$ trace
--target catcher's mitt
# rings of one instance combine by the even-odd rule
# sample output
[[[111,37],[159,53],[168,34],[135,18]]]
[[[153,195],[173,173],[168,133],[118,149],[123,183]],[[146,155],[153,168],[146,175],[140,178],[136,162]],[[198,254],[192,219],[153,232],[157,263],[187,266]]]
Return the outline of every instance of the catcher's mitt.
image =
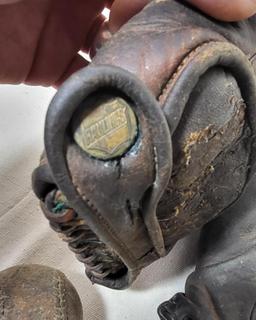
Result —
[[[33,176],[33,187],[41,202],[41,206],[53,229],[61,234],[71,249],[86,266],[87,274],[92,281],[112,288],[121,289],[131,284],[142,268],[168,253],[179,239],[193,230],[201,227],[238,199],[255,168],[256,92],[256,80],[253,66],[254,62],[256,37],[253,31],[256,22],[255,18],[239,23],[220,23],[203,15],[189,6],[174,0],[154,0],[129,22],[98,51],[90,67],[78,72],[65,82],[52,101],[47,114],[45,130],[45,153]]]

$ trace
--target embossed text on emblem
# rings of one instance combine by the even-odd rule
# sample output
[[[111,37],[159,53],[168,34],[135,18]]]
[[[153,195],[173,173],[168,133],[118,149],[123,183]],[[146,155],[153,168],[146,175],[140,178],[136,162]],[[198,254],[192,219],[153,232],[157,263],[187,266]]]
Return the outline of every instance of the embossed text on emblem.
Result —
[[[97,141],[105,136],[105,135],[110,134],[114,131],[122,127],[127,125],[127,120],[125,112],[125,110],[121,108],[119,108],[111,113],[101,120],[100,120],[87,129],[86,127],[84,133],[89,148],[94,145]]]
[[[137,123],[135,115],[128,103],[123,98],[117,97],[119,98],[112,98],[105,101],[100,100],[88,110],[83,115],[82,120],[77,127],[74,134],[74,138],[78,145],[85,151],[96,158],[105,159],[110,159],[124,154],[133,143],[137,133]]]

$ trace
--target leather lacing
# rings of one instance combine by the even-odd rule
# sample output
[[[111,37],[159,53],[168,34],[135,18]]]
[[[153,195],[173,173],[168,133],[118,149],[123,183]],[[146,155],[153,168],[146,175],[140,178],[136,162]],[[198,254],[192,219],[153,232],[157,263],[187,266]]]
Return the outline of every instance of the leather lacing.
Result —
[[[100,279],[109,278],[114,278],[123,273],[126,272],[126,267],[117,255],[102,242],[97,236],[88,226],[85,221],[78,216],[73,209],[68,207],[67,203],[58,200],[56,202],[56,198],[60,199],[60,192],[55,190],[50,193],[46,198],[46,203],[47,209],[51,211],[51,215],[47,215],[47,217],[53,230],[60,234],[63,241],[67,242],[71,251],[75,253],[78,260],[86,265],[86,273],[90,276]],[[57,222],[59,214],[62,218],[60,221],[62,221],[66,213],[70,215],[70,209],[73,212],[72,219],[65,222]],[[54,215],[54,219],[50,217]]]

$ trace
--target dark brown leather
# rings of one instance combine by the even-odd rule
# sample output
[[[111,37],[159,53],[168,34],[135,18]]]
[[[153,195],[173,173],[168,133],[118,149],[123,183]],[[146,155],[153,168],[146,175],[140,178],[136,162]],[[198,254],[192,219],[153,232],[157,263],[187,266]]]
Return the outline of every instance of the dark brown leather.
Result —
[[[123,288],[132,283],[142,268],[168,253],[178,240],[193,230],[200,228],[237,200],[242,193],[255,167],[255,120],[256,83],[254,64],[256,36],[254,31],[256,21],[254,17],[242,23],[221,23],[207,17],[193,8],[178,1],[171,0],[155,1],[150,3],[143,11],[133,18],[97,52],[91,66],[73,75],[60,89],[51,104],[46,118],[45,137],[46,156],[50,165],[45,164],[34,172],[34,190],[42,201],[42,208],[56,231],[67,234],[65,238],[71,248],[89,268],[88,275],[92,281],[117,289]],[[104,161],[90,157],[73,140],[72,122],[79,117],[78,109],[86,109],[89,99],[95,99],[106,93],[114,97],[123,97],[136,114],[139,127],[137,138],[130,150],[119,158]],[[52,218],[51,210],[56,188],[61,190],[67,199],[66,208],[56,217]],[[74,216],[64,225],[65,215],[69,216],[72,207]],[[86,235],[89,231],[93,244]],[[111,270],[111,260],[115,267]]]
[[[256,252],[255,248],[256,242],[255,234],[256,230],[256,175],[254,175],[240,199],[222,215],[204,227],[199,244],[198,257],[195,271],[188,277],[185,287],[185,294],[181,293],[176,294],[172,299],[161,304],[158,311],[161,320],[181,320],[185,319],[198,320],[251,320],[256,318],[256,284],[255,280],[256,266]]]
[[[35,265],[22,265],[9,268],[0,272],[0,316],[1,320],[48,320],[52,319],[61,320],[67,319],[72,320],[83,320],[83,315],[81,301],[75,289],[63,273],[57,270],[45,266]]]

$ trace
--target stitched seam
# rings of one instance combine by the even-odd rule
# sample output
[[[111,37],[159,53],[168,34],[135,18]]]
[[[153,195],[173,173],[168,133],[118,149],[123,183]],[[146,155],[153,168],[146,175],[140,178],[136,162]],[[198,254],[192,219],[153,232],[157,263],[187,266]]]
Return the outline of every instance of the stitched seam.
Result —
[[[0,291],[0,318],[3,320],[4,320],[6,319],[5,314],[6,316],[5,309],[5,304],[7,296],[6,296],[2,290],[1,288]]]
[[[72,181],[77,191],[82,198],[88,205],[102,223],[107,229],[108,231],[111,235],[114,240],[118,242],[122,249],[126,250],[126,253],[129,258],[130,259],[134,261],[135,261],[135,258],[126,245],[119,239],[114,231],[104,218],[99,211],[95,206],[82,192],[79,187],[75,185],[74,181]],[[156,178],[158,167],[158,159],[155,145],[153,148],[153,159],[154,163],[155,175],[153,184],[157,183],[156,182]],[[150,134],[152,137],[152,132],[150,128],[149,129]]]
[[[8,317],[10,309],[10,298],[5,292],[5,291],[0,288],[0,319],[3,320],[8,320]],[[2,280],[4,280],[3,278]]]
[[[173,82],[177,79],[181,72],[184,67],[191,58],[192,57],[202,48],[209,45],[209,44],[213,43],[222,42],[220,41],[214,41],[210,40],[199,45],[187,54],[183,59],[179,65],[176,70],[169,79],[166,84],[163,88],[159,96],[158,95],[158,100],[161,101],[161,100],[173,84]]]
[[[55,284],[53,288],[54,290],[54,294],[56,302],[55,305],[55,311],[54,320],[67,320],[69,319],[65,317],[65,307],[66,303],[65,296],[65,288],[64,283],[62,277],[57,273],[59,272],[55,271],[53,277]]]
[[[133,260],[134,263],[135,259],[133,255],[130,252],[127,246],[119,239],[114,231],[104,218],[99,211],[95,206],[82,192],[79,187],[75,185],[74,181],[72,181],[75,188],[84,201],[87,203],[90,208],[95,214],[100,221],[103,226],[106,227],[107,230],[116,243],[117,242],[118,242],[122,249],[125,250],[126,253],[130,260]]]
[[[154,185],[156,182],[156,178],[159,166],[158,159],[157,151],[155,145],[153,148],[153,156],[154,166],[155,174]]]

